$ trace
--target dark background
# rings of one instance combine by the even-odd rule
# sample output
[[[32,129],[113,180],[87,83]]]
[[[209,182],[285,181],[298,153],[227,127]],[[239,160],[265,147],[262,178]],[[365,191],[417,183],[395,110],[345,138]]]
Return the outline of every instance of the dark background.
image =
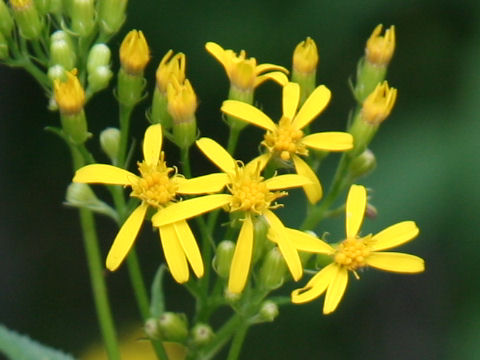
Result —
[[[321,56],[317,79],[332,90],[333,98],[326,112],[314,125],[313,130],[342,130],[353,102],[347,81],[353,74],[367,38],[378,23],[396,25],[397,49],[388,76],[390,84],[400,90],[394,113],[383,125],[372,146],[378,161],[378,169],[361,183],[373,189],[373,201],[379,212],[377,219],[367,221],[363,230],[375,232],[402,220],[415,220],[421,230],[420,237],[401,249],[426,259],[426,273],[413,277],[370,271],[363,273],[360,281],[352,281],[339,308],[332,316],[322,316],[323,299],[301,306],[285,306],[276,322],[252,328],[241,356],[245,359],[367,359],[480,359],[480,289],[478,285],[480,240],[478,235],[480,162],[478,158],[480,126],[478,103],[480,48],[479,4],[476,0],[454,1],[415,0],[325,1],[157,1],[140,2],[132,0],[129,4],[129,18],[121,33],[110,44],[115,55],[124,34],[131,28],[143,29],[152,50],[152,59],[147,72],[150,94],[153,87],[154,71],[164,53],[170,48],[187,53],[187,72],[200,100],[198,116],[201,133],[225,143],[227,129],[220,120],[219,106],[227,94],[228,84],[222,68],[204,49],[206,41],[214,41],[226,48],[245,49],[261,63],[269,62],[290,67],[292,51],[298,42],[310,35],[316,42]],[[79,355],[85,347],[99,338],[76,211],[62,205],[65,189],[71,178],[69,154],[62,141],[42,129],[58,122],[57,115],[46,110],[47,101],[38,85],[24,72],[0,66],[0,322],[40,341]],[[116,320],[122,330],[138,318],[126,269],[107,275]],[[93,99],[87,108],[90,130],[96,134],[105,127],[115,125],[117,112],[111,88]],[[161,256],[156,235],[146,226],[136,244],[145,277],[150,281]],[[267,83],[257,93],[257,98],[267,113],[277,117],[280,111],[280,88]],[[169,308],[175,310],[192,307],[187,294],[169,280],[167,286]],[[242,138],[238,157],[248,160],[254,153],[260,133],[247,129],[248,134]],[[139,140],[147,124],[144,113],[150,102],[149,97],[134,114],[132,134]],[[116,233],[115,226],[107,219],[98,218],[104,255]],[[321,225],[319,232],[329,231],[331,240],[343,237],[343,217]],[[335,155],[319,176],[327,185]],[[176,150],[167,144],[167,155],[171,164],[175,162]],[[298,224],[301,219],[297,217],[284,220],[291,226]],[[89,148],[99,153],[97,139],[92,139]]]

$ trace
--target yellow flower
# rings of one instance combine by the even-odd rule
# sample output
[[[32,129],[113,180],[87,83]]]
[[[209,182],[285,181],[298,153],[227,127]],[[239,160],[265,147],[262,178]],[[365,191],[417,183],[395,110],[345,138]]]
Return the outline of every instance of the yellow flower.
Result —
[[[300,96],[300,88],[298,84],[290,82],[283,88],[283,115],[278,124],[274,123],[268,116],[254,106],[234,100],[225,100],[220,110],[227,114],[267,130],[262,143],[269,151],[257,159],[262,162],[268,162],[272,156],[276,156],[285,161],[292,160],[298,174],[308,178],[311,183],[303,186],[305,193],[311,203],[315,203],[322,197],[322,189],[319,181],[313,170],[298,155],[308,156],[308,148],[326,151],[343,151],[353,149],[353,139],[350,134],[342,132],[330,132],[316,133],[304,136],[302,129],[315,119],[324,109],[329,102],[331,94],[328,88],[322,85],[316,88],[297,112]]]
[[[293,278],[297,280],[302,276],[303,270],[298,253],[289,239],[285,235],[285,228],[281,221],[271,210],[281,206],[274,201],[288,193],[279,190],[302,186],[308,183],[308,179],[298,175],[292,174],[276,176],[265,180],[260,174],[263,167],[261,163],[255,160],[244,166],[239,162],[233,159],[227,151],[216,142],[208,138],[201,138],[196,142],[199,147],[209,159],[223,171],[216,180],[219,186],[227,186],[229,194],[219,194],[209,195],[179,202],[159,211],[152,219],[155,226],[161,226],[178,221],[179,218],[188,218],[222,207],[231,212],[241,212],[243,221],[238,237],[231,265],[228,286],[229,291],[233,293],[239,293],[244,289],[251,265],[254,239],[254,223],[259,216],[263,216],[269,225],[270,237],[275,240],[288,266]]]
[[[123,69],[130,75],[137,75],[142,74],[150,58],[149,48],[142,31],[131,30],[125,37],[120,46],[120,61]]]
[[[77,76],[77,70],[75,69],[70,72],[66,72],[67,78],[65,82],[59,79],[54,80],[54,92],[55,100],[61,112],[68,115],[76,114],[83,110],[84,105],[86,100],[85,96],[85,92]]]
[[[368,123],[373,125],[377,125],[384,121],[390,114],[395,104],[397,95],[397,89],[389,87],[387,80],[382,83],[377,85],[375,89],[365,100],[362,107],[362,118]]]
[[[293,58],[293,69],[298,72],[304,74],[309,74],[316,71],[316,68],[319,60],[318,51],[314,40],[308,37],[304,41],[300,42],[296,47],[294,51]]]
[[[128,171],[114,166],[103,164],[94,164],[83,167],[76,172],[72,182],[85,183],[98,183],[129,186],[132,190],[130,195],[141,200],[140,204],[132,213],[124,223],[115,239],[107,257],[106,264],[107,268],[112,271],[116,270],[124,260],[133,244],[144,220],[149,207],[159,210],[171,206],[176,200],[177,194],[191,194],[208,193],[220,191],[222,187],[219,188],[216,174],[187,179],[176,173],[174,169],[166,165],[162,149],[162,130],[161,125],[157,124],[147,128],[143,145],[144,160],[138,163],[140,177]],[[162,245],[167,263],[175,280],[180,283],[186,282],[189,278],[188,261],[197,277],[203,276],[204,270],[203,262],[199,250],[192,232],[184,217],[180,216],[175,222],[159,227],[159,231]]]
[[[175,123],[191,122],[197,107],[197,97],[188,79],[180,83],[177,78],[172,78],[172,81],[168,84],[167,89],[168,110]]]
[[[374,30],[370,37],[367,41],[365,52],[367,61],[371,63],[376,65],[383,66],[388,65],[393,55],[395,48],[395,27],[393,26],[386,30],[384,36],[379,36],[382,31],[382,24],[379,24]]]
[[[288,73],[288,70],[280,66],[272,64],[263,64],[257,65],[256,58],[246,58],[246,52],[242,49],[238,55],[232,50],[225,50],[220,46],[213,42],[208,42],[205,46],[208,52],[218,60],[225,69],[232,85],[244,91],[251,91],[266,80],[273,80],[283,86],[289,81],[284,73]]]
[[[335,310],[342,298],[347,286],[350,271],[358,278],[357,270],[368,266],[382,270],[401,273],[416,273],[424,271],[424,260],[416,256],[408,254],[382,251],[401,245],[418,236],[419,230],[414,221],[406,221],[395,224],[374,235],[370,234],[362,237],[358,234],[363,221],[367,203],[367,196],[366,189],[359,185],[352,185],[347,198],[346,209],[346,239],[335,247],[304,233],[291,229],[287,231],[297,235],[292,237],[298,250],[332,255],[333,262],[325,267],[313,277],[303,288],[294,290],[291,295],[293,303],[303,303],[311,301],[326,292],[323,310],[323,314],[329,314]]]
[[[185,80],[185,73],[186,59],[184,53],[178,53],[172,57],[173,51],[169,50],[165,56],[162,59],[157,69],[156,74],[156,84],[158,88],[162,93],[166,94],[168,85],[175,77],[178,81],[181,85]]]

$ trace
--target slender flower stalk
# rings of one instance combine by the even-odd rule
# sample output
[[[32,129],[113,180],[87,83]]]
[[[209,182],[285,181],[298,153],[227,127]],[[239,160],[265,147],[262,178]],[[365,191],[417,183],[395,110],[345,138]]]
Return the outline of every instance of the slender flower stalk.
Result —
[[[289,232],[299,233],[293,237],[297,250],[329,255],[333,261],[320,271],[302,288],[294,290],[291,295],[293,303],[303,303],[311,301],[326,292],[323,310],[323,314],[329,314],[336,309],[343,296],[347,286],[350,271],[358,279],[358,271],[366,267],[371,267],[386,271],[401,273],[418,273],[424,271],[424,260],[414,255],[383,251],[403,244],[415,238],[419,231],[414,221],[406,221],[395,224],[374,235],[361,236],[360,232],[367,206],[367,193],[365,187],[358,185],[352,185],[348,194],[346,206],[346,239],[336,246],[332,246],[321,240],[296,230],[290,229]]]

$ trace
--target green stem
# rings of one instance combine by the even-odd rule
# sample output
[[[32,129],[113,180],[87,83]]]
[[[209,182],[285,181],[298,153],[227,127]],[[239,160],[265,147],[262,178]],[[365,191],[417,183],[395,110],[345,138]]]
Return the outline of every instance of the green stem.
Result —
[[[244,341],[248,330],[249,326],[248,322],[244,321],[239,327],[233,338],[232,342],[227,359],[228,360],[237,360],[239,357],[242,347]]]
[[[120,142],[119,147],[116,164],[115,165],[125,168],[127,164],[125,162],[128,144],[129,131],[130,121],[131,114],[133,110],[133,107],[127,106],[120,103],[119,108],[120,112],[119,116],[120,134],[121,132],[120,138]]]
[[[228,143],[227,147],[227,151],[233,156],[234,153],[236,148],[241,130],[239,129],[235,126],[231,126],[230,129]]]

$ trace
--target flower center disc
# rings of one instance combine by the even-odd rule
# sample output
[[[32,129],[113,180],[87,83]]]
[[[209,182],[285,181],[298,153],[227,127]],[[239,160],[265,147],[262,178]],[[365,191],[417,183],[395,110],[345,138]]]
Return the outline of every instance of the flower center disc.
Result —
[[[269,131],[265,134],[263,144],[272,152],[276,152],[280,156],[282,160],[287,161],[291,159],[291,154],[308,155],[308,151],[305,146],[300,142],[303,137],[303,131],[299,129],[295,129],[291,124],[291,120],[283,116],[274,132]]]
[[[339,246],[334,256],[334,261],[338,264],[345,267],[350,270],[355,270],[362,267],[366,266],[366,259],[370,253],[370,251],[366,243],[369,237],[364,239],[351,238],[344,240]]]

